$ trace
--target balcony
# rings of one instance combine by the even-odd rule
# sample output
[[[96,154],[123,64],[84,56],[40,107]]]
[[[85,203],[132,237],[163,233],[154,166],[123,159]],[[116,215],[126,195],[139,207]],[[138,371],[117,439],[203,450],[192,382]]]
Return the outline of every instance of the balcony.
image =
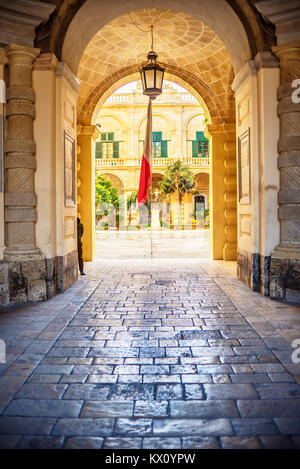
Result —
[[[116,158],[112,159],[95,159],[95,168],[100,170],[105,169],[112,169],[116,168],[125,169],[136,169],[140,168],[141,164],[141,158],[137,159],[129,159]],[[209,168],[209,158],[180,158],[183,162],[187,164],[193,168]],[[152,168],[163,168],[167,166],[174,158],[152,158]]]

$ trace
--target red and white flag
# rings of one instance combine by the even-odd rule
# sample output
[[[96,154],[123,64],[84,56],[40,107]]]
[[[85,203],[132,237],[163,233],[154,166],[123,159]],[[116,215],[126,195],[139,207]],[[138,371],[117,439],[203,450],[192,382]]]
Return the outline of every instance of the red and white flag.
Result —
[[[140,179],[139,183],[138,198],[138,207],[146,203],[147,198],[147,193],[149,186],[151,182],[152,162],[152,102],[149,97],[146,132],[143,153],[141,165]]]

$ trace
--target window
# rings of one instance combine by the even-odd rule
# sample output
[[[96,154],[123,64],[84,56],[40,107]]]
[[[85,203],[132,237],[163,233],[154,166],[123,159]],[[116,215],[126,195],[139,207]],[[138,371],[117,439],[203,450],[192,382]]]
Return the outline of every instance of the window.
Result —
[[[193,157],[202,158],[208,158],[209,156],[209,141],[204,135],[204,131],[199,131],[201,132],[196,132],[196,140],[192,140],[192,155]]]
[[[168,157],[168,152],[167,145],[168,141],[166,140],[162,140],[162,133],[161,131],[159,132],[152,132],[153,150],[153,157],[158,158],[164,158]]]
[[[119,141],[115,141],[114,138],[114,133],[112,132],[108,132],[106,133],[101,133],[101,136],[100,141],[96,142],[96,150],[95,155],[96,159],[101,158],[105,159],[118,158],[119,156]]]

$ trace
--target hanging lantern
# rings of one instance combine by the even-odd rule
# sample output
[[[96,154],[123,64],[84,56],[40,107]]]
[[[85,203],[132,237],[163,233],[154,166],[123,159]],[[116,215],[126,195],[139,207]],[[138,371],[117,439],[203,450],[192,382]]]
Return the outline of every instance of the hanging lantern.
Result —
[[[151,49],[152,50],[148,52],[147,57],[148,61],[143,63],[139,69],[143,88],[143,94],[149,96],[153,100],[162,93],[163,81],[164,76],[165,66],[157,61],[158,54],[153,50],[153,26],[151,26],[152,42]]]

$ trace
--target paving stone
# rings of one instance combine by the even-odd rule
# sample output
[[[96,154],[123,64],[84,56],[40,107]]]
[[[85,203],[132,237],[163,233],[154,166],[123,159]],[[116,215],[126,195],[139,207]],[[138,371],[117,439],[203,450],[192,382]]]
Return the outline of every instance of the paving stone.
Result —
[[[241,435],[245,436],[269,435],[275,435],[279,433],[272,419],[260,418],[251,419],[241,418],[239,419],[232,419],[231,421],[234,431],[237,436]]]
[[[133,411],[134,403],[126,401],[86,401],[82,409],[80,416],[82,418],[88,418],[113,417],[130,417],[133,415]]]
[[[64,449],[101,449],[103,445],[104,439],[105,438],[89,437],[74,437],[72,438],[68,438],[65,444]]]
[[[116,384],[112,385],[110,399],[113,400],[154,400],[154,386],[151,384],[145,384],[133,383],[131,384]]]
[[[191,357],[192,355],[191,349],[188,347],[170,347],[166,348],[166,356],[169,357]]]
[[[34,371],[34,373],[41,374],[69,374],[73,371],[74,365],[39,365]]]
[[[64,396],[64,400],[72,399],[72,400],[76,399],[91,400],[103,400],[107,398],[110,392],[110,387],[104,384],[92,384],[84,383],[83,385],[79,384],[70,384]]]
[[[212,379],[211,375],[207,374],[208,375],[200,374],[201,375],[193,374],[191,375],[185,374],[181,376],[182,382],[183,383],[189,383],[193,384],[200,383],[211,383]]]
[[[64,384],[36,383],[26,383],[16,395],[16,398],[31,399],[60,399],[64,393],[68,386]]]
[[[142,439],[140,438],[130,438],[112,437],[108,437],[110,438],[106,438],[104,442],[103,449],[140,449],[142,446]]]
[[[70,348],[64,347],[52,347],[52,349],[48,352],[48,356],[51,357],[86,357],[89,351],[89,348],[82,348],[68,347]]]
[[[255,390],[252,384],[204,384],[204,391],[208,399],[257,399],[258,395]]]
[[[145,418],[137,418],[139,419],[134,418],[128,419],[130,418],[120,418],[117,419],[114,431],[115,435],[142,436],[150,435],[152,432],[152,420]]]
[[[232,369],[234,372],[235,373],[253,373],[253,370],[250,365],[246,364],[240,364],[242,365],[236,364],[232,364]]]
[[[130,357],[138,357],[139,353],[139,348],[110,348],[107,347],[103,348],[91,348],[88,355],[90,357],[108,357],[106,358],[113,357],[123,357],[121,358]],[[140,355],[143,356],[151,356],[151,355],[150,351],[148,355]]]
[[[94,436],[98,437],[105,436],[109,436],[112,434],[114,425],[114,419],[104,418],[83,418],[79,419],[73,418],[63,418],[58,420],[54,427],[52,431],[52,435],[57,436],[63,435],[74,436],[87,436],[91,437]]]
[[[0,449],[13,449],[15,448],[22,437],[21,435],[0,435]]]
[[[148,365],[152,365],[153,363],[153,358],[148,358],[144,357],[142,358],[138,357],[136,358],[125,358],[125,364],[133,364]]]
[[[221,437],[221,440],[222,448],[227,449],[261,449],[262,445],[258,439],[259,438],[253,437],[249,438],[245,437]]]
[[[231,448],[300,446],[300,433],[297,426],[300,377],[300,366],[292,363],[290,342],[300,334],[300,321],[295,321],[295,307],[268,301],[240,284],[234,277],[234,266],[229,263],[212,263],[205,260],[147,260],[141,259],[131,262],[114,260],[87,264],[87,275],[65,292],[48,302],[26,307],[19,305],[0,317],[0,330],[6,330],[9,365],[0,366],[0,412],[17,412],[11,416],[3,416],[0,425],[0,444],[6,437],[10,447],[34,445],[47,448],[65,442],[65,447],[86,448],[144,448],[181,449],[226,447]],[[60,416],[61,405],[71,414],[68,418]]]
[[[293,382],[297,381],[300,385],[300,381],[298,381],[290,374],[286,373],[268,373],[269,377],[272,382],[282,383],[287,382]]]
[[[221,417],[228,418],[238,417],[239,415],[235,405],[234,401],[224,400],[224,401],[221,400],[217,401],[170,401],[170,414],[172,418],[196,418],[194,417],[200,418],[217,419]]]
[[[162,385],[157,385],[156,395],[156,399],[159,400],[170,400],[175,399],[179,400],[183,398],[183,389],[182,385],[178,384],[160,384]]]
[[[286,350],[292,351],[291,345],[285,340],[284,339],[279,337],[280,338],[268,338],[264,339],[265,344],[270,348],[273,350],[275,350],[288,351]]]
[[[281,373],[286,371],[284,367],[279,363],[255,363],[250,365],[252,369],[255,373]]]
[[[220,360],[222,364],[227,364],[225,363],[234,364],[243,364],[258,363],[258,359],[256,356],[252,355],[250,356],[240,356],[224,357],[220,357]]]
[[[274,418],[274,420],[281,434],[286,435],[295,435],[300,436],[300,418],[298,417],[288,417],[290,418],[285,417],[282,417],[278,418]],[[260,432],[263,433],[265,432]]]
[[[79,383],[83,384],[84,383],[87,381],[88,376],[87,374],[83,375],[76,374],[72,374],[70,375],[63,375],[60,380],[60,383],[74,384]],[[95,375],[90,375],[93,376]],[[40,376],[42,376],[41,374]]]
[[[164,375],[166,375],[170,373],[170,366],[168,365],[141,365],[140,372],[142,374]]]
[[[17,446],[18,449],[61,449],[63,446],[64,442],[64,438],[62,437],[40,436],[24,436],[20,441]]]
[[[286,398],[295,399],[300,398],[300,384],[288,383],[272,383],[268,384],[260,384],[254,385],[259,395],[263,399],[275,399]],[[299,403],[300,406],[300,400]]]
[[[72,373],[82,375],[86,374],[90,375],[107,374],[112,374],[114,369],[114,365],[100,365],[95,364],[91,365],[76,365],[74,368]]]
[[[298,400],[276,399],[269,399],[265,400],[242,400],[238,401],[238,407],[242,417],[254,417],[252,418],[261,417],[300,417],[300,406]]]
[[[220,447],[218,442],[216,438],[214,437],[204,437],[194,438],[190,437],[188,438],[184,437],[186,438],[182,438],[182,449],[219,449]]]
[[[179,383],[181,382],[180,377],[179,375],[143,375],[143,382],[146,383]]]
[[[187,424],[187,419],[158,419],[153,421],[153,434],[163,436],[167,435],[182,436],[215,436],[232,435],[232,428],[228,419],[219,418],[221,419],[204,420],[206,419],[189,419]]]
[[[134,413],[134,417],[167,417],[168,411],[168,402],[166,401],[136,401],[135,404]]]
[[[76,401],[74,400],[70,402],[56,399],[57,400],[46,399],[48,400],[36,399],[13,399],[10,403],[6,408],[3,415],[9,415],[31,417],[75,417],[79,416],[83,401]]]
[[[49,435],[56,421],[56,418],[39,418],[19,416],[0,416],[0,434],[5,435]]]
[[[171,365],[170,368],[171,373],[174,374],[192,374],[197,372],[197,367],[194,365]]]
[[[295,449],[295,445],[291,439],[285,436],[280,435],[270,436],[266,436],[262,435],[264,436],[260,436],[260,439],[264,448],[267,449]]]
[[[203,392],[203,388],[201,384],[185,384],[184,386],[185,394],[185,398],[188,400],[203,399],[204,396]]]
[[[129,375],[123,374],[125,375],[116,375],[118,384],[119,383],[142,383],[143,381],[143,376],[141,375]]]
[[[271,380],[267,374],[261,374],[263,373],[258,374],[250,373],[240,373],[238,374],[231,374],[230,376],[232,383],[270,383]]]
[[[145,437],[144,439],[143,437],[142,448],[145,449],[180,449],[181,447],[181,442],[180,438],[163,438]]]
[[[197,368],[197,372],[203,374],[223,374],[232,373],[232,369],[230,365],[198,365]]]

